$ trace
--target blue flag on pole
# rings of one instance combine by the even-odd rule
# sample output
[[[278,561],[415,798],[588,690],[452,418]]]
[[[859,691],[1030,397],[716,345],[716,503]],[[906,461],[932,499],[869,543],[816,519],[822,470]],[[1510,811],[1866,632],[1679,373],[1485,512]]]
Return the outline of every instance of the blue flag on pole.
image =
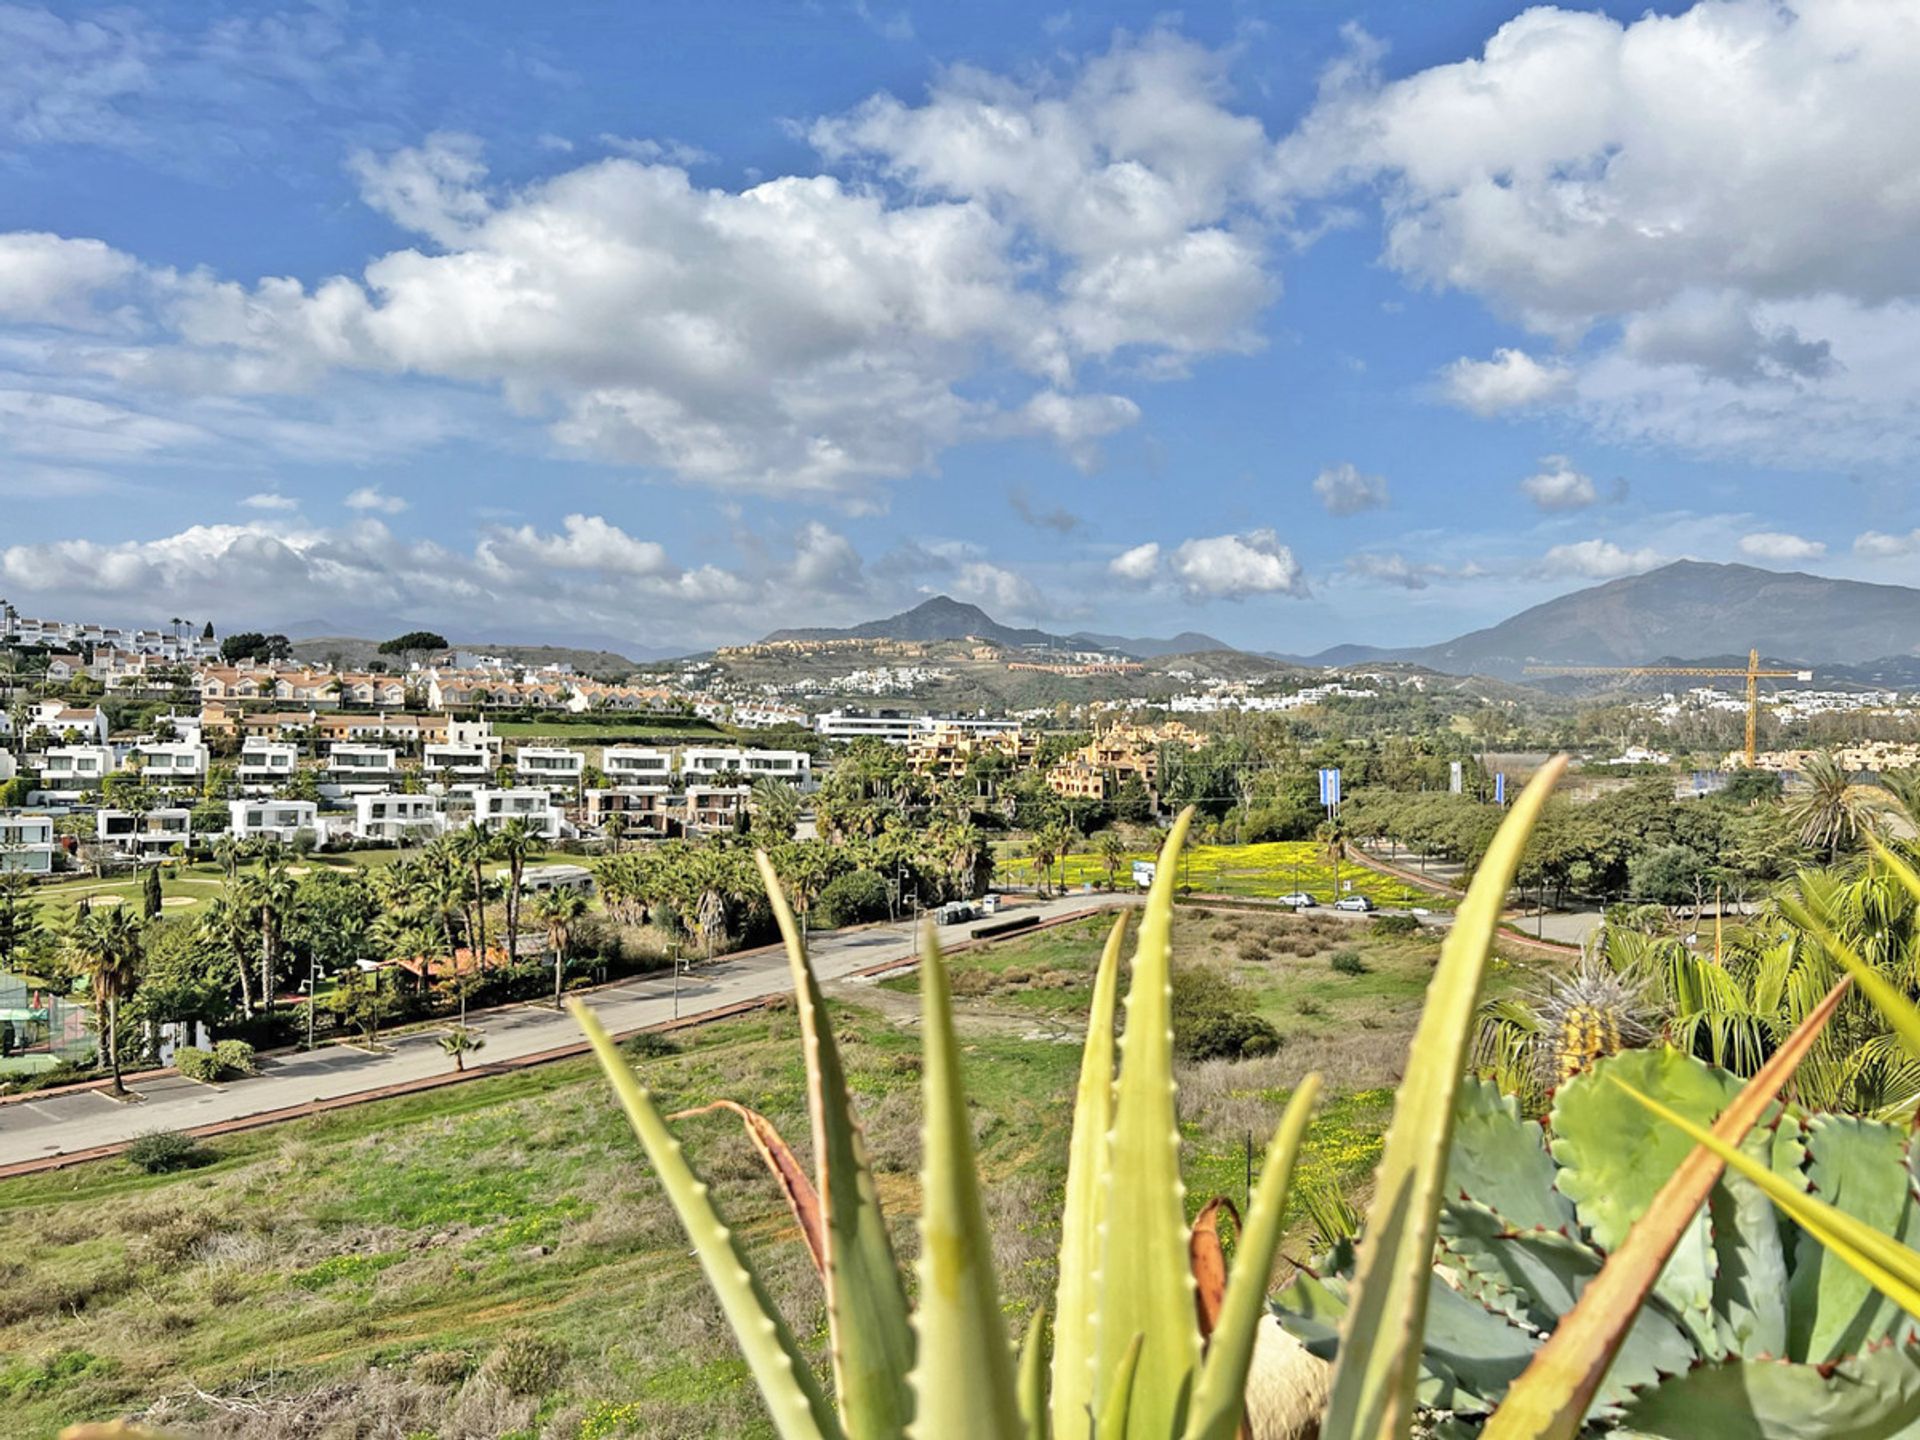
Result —
[[[1337,768],[1330,767],[1319,769],[1320,802],[1323,807],[1330,808],[1337,807],[1341,801],[1341,771]]]
[[[1503,771],[1495,775],[1495,804],[1503,807],[1506,802],[1506,777]]]

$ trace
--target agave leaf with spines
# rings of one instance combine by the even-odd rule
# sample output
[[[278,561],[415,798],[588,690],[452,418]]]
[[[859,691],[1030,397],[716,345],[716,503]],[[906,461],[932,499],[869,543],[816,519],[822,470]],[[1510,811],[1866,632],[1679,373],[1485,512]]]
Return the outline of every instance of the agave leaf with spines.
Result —
[[[1002,1320],[989,1231],[982,1206],[946,967],[931,925],[922,939],[923,1125],[922,1207],[919,1303],[914,1315],[916,1354],[911,1376],[916,1407],[910,1433],[919,1440],[943,1440],[959,1436],[1011,1437],[1023,1434],[1011,1346]]]
[[[1807,1178],[1814,1193],[1878,1230],[1911,1246],[1918,1237],[1906,1132],[1889,1125],[1848,1116],[1814,1116],[1806,1126]],[[1818,1363],[1841,1359],[1890,1334],[1902,1322],[1902,1313],[1859,1274],[1829,1254],[1810,1235],[1799,1236],[1789,1297],[1791,1320],[1788,1351],[1796,1358]]]
[[[769,857],[760,851],[755,858],[788,954],[808,1081],[807,1091],[816,1168],[816,1188],[825,1210],[820,1235],[831,1349],[840,1411],[851,1440],[888,1440],[902,1433],[912,1415],[913,1397],[906,1380],[913,1364],[913,1339],[906,1297],[859,1126],[854,1117],[838,1047],[798,929]]]
[[[1544,801],[1565,767],[1565,757],[1555,757],[1527,785],[1483,858],[1444,944],[1411,1049],[1377,1175],[1337,1369],[1322,1432],[1327,1440],[1398,1440],[1411,1425],[1431,1279],[1431,1263],[1451,1139],[1456,1096],[1467,1059],[1486,963],[1520,855]]]
[[[1115,1058],[1114,1035],[1122,948],[1128,919],[1124,911],[1116,920],[1105,945],[1095,977],[1075,1101],[1061,1229],[1058,1284],[1056,1293],[1050,1403],[1052,1431],[1057,1440],[1089,1440],[1094,1396],[1098,1261],[1109,1164]]]
[[[1127,1413],[1126,1440],[1162,1440],[1182,1427],[1201,1355],[1192,1276],[1172,1069],[1171,930],[1178,856],[1192,818],[1191,807],[1178,817],[1163,847],[1140,928],[1126,1004],[1101,1226],[1100,1301],[1096,1321],[1096,1394],[1110,1390],[1101,1377],[1112,1377],[1139,1336],[1137,1363]],[[1107,1427],[1101,1440],[1121,1435]]]
[[[696,1177],[682,1155],[681,1146],[605,1030],[582,1001],[573,1000],[570,1007],[610,1081],[689,1238],[712,1290],[729,1322],[781,1440],[843,1440],[841,1425],[775,1306],[708,1198],[708,1187]]]
[[[1515,1229],[1561,1230],[1575,1221],[1574,1206],[1554,1187],[1555,1165],[1545,1148],[1543,1128],[1535,1121],[1521,1118],[1517,1101],[1490,1082],[1470,1077],[1463,1084],[1456,1108],[1455,1136],[1449,1157],[1445,1191],[1449,1200],[1465,1195],[1492,1210]],[[1446,1232],[1448,1212],[1442,1211],[1441,1230]]]
[[[1735,1357],[1699,1367],[1646,1390],[1624,1409],[1623,1425],[1630,1433],[1670,1440],[1821,1440],[1839,1436],[1849,1440],[1893,1440],[1913,1434],[1920,1425],[1920,1360],[1910,1348],[1887,1345],[1841,1360],[1827,1374],[1817,1367],[1764,1358]]]

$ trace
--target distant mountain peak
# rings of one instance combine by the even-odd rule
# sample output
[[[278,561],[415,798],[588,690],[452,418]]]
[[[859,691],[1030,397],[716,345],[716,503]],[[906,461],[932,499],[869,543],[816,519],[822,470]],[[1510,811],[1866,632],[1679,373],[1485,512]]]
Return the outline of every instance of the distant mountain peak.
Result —
[[[1017,628],[1001,624],[976,605],[941,593],[895,615],[845,628],[816,627],[779,629],[764,637],[767,642],[842,639],[880,639],[922,642],[976,638],[1009,648],[1038,647],[1065,650],[1105,649],[1140,658],[1233,649],[1213,637],[1190,631],[1169,640],[1080,633],[1065,637],[1034,628]]]

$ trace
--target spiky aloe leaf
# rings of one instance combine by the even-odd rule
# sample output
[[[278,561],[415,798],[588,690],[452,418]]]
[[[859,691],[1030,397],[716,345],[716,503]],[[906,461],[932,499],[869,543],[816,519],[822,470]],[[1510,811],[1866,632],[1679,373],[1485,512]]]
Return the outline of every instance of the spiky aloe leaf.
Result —
[[[1138,1369],[1128,1410],[1128,1435],[1163,1440],[1182,1426],[1201,1352],[1179,1154],[1172,1061],[1170,953],[1173,898],[1178,856],[1192,818],[1191,807],[1177,819],[1163,847],[1141,925],[1127,1001],[1102,1224],[1103,1232],[1096,1339],[1096,1391],[1104,1394],[1129,1348],[1141,1337]]]
[[[1683,1115],[1615,1080],[1611,1080],[1655,1115],[1684,1132],[1762,1190],[1781,1211],[1911,1315],[1920,1317],[1920,1254],[1836,1208],[1807,1193],[1762,1162],[1733,1147]]]
[[[1555,757],[1525,788],[1482,860],[1443,947],[1411,1049],[1376,1180],[1337,1369],[1322,1433],[1329,1440],[1398,1440],[1410,1423],[1420,1368],[1421,1346],[1432,1276],[1431,1262],[1452,1131],[1455,1100],[1468,1054],[1486,961],[1519,857],[1545,798],[1565,768],[1565,757]]]
[[[724,1111],[737,1116],[770,1172],[779,1184],[805,1240],[817,1270],[824,1274],[825,1263],[820,1200],[813,1184],[772,1122],[760,1112],[732,1100],[720,1099],[705,1105],[676,1112],[667,1117],[670,1122]]]
[[[1911,1434],[1920,1423],[1920,1360],[1910,1348],[1887,1346],[1843,1360],[1830,1369],[1770,1359],[1730,1359],[1677,1375],[1643,1392],[1625,1411],[1624,1426],[1634,1434],[1677,1440],[1886,1440]]]
[[[1096,1440],[1118,1440],[1129,1433],[1138,1370],[1145,1338],[1137,1333],[1122,1352],[1110,1378],[1105,1400],[1093,1430]]]
[[[783,1440],[838,1440],[844,1432],[781,1316],[710,1202],[707,1188],[685,1162],[680,1145],[609,1036],[585,1004],[575,999],[569,1005],[608,1077],[695,1250],[709,1284],[727,1318],[775,1426]]]
[[[913,1365],[913,1340],[905,1294],[859,1126],[853,1114],[842,1063],[820,991],[778,877],[768,857],[762,851],[755,856],[789,958],[806,1068],[817,1186],[823,1209],[821,1240],[831,1348],[840,1412],[852,1440],[888,1440],[901,1434],[913,1414],[913,1396],[906,1379]]]
[[[1560,1230],[1574,1223],[1574,1208],[1555,1187],[1556,1170],[1539,1123],[1521,1118],[1517,1102],[1490,1082],[1469,1076],[1464,1082],[1456,1105],[1455,1134],[1448,1164],[1445,1193],[1450,1200],[1461,1195],[1491,1209],[1514,1228]],[[1440,1226],[1444,1233],[1447,1223],[1444,1212]]]
[[[931,926],[922,941],[923,1151],[919,1307],[913,1316],[918,1350],[911,1376],[916,1408],[910,1432],[920,1440],[947,1440],[961,1435],[996,1440],[1023,1434],[1010,1344],[1001,1317],[989,1235],[981,1204],[969,1116],[951,1010],[950,980]]]
[[[1307,1075],[1292,1096],[1263,1161],[1259,1184],[1239,1236],[1234,1264],[1214,1321],[1185,1432],[1187,1440],[1231,1440],[1241,1425],[1248,1377],[1274,1258],[1278,1249],[1295,1160],[1319,1090],[1319,1076]]]
[[[1039,1305],[1031,1317],[1021,1351],[1018,1369],[1019,1402],[1026,1440],[1048,1440],[1049,1434],[1047,1397],[1046,1308]]]
[[[1129,917],[1122,911],[1110,933],[1096,971],[1074,1109],[1060,1239],[1053,1344],[1051,1399],[1052,1428],[1057,1440],[1088,1440],[1092,1421],[1101,1212],[1106,1199],[1115,1055],[1114,1035],[1121,951]]]
[[[1561,1166],[1557,1185],[1572,1201],[1597,1247],[1609,1253],[1620,1250],[1663,1186],[1686,1161],[1692,1148],[1683,1136],[1663,1127],[1646,1125],[1635,1107],[1601,1077],[1615,1076],[1703,1123],[1711,1123],[1731,1105],[1742,1088],[1740,1079],[1668,1046],[1630,1051],[1604,1059],[1557,1091],[1551,1118],[1553,1156]],[[1698,1195],[1657,1276],[1653,1291],[1672,1306],[1709,1356],[1718,1353],[1721,1341],[1711,1312],[1716,1255]]]
[[[1813,1191],[1851,1216],[1911,1245],[1917,1228],[1904,1130],[1850,1116],[1820,1115],[1807,1125],[1808,1177]],[[1834,1361],[1886,1336],[1901,1313],[1856,1272],[1836,1260],[1809,1236],[1800,1236],[1789,1295],[1789,1355],[1815,1363]]]

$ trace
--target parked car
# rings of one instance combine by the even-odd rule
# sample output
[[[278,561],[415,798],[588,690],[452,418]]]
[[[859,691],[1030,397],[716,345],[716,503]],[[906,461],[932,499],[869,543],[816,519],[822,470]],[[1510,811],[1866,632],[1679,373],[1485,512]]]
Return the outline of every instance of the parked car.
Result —
[[[1303,892],[1288,893],[1278,897],[1279,903],[1291,906],[1297,909],[1313,907],[1318,903],[1315,897],[1309,893]]]
[[[1000,908],[1001,898],[997,893],[989,893],[981,898],[978,904],[979,913],[983,916],[992,916],[997,914]]]
[[[975,918],[975,909],[970,903],[957,901],[941,906],[936,913],[937,924],[948,925],[967,922]]]
[[[1334,906],[1336,910],[1351,912],[1372,912],[1376,907],[1374,903],[1370,898],[1363,895],[1349,895],[1336,901]]]

